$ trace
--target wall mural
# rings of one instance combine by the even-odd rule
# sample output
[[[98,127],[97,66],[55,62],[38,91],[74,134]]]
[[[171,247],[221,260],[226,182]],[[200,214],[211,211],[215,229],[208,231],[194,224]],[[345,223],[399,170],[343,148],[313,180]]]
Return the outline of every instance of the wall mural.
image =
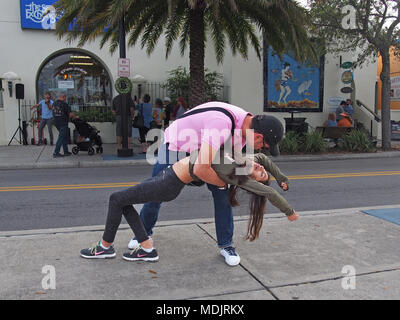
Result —
[[[289,54],[283,54],[281,60],[271,47],[264,50],[264,112],[289,112],[293,111],[310,112],[322,112],[323,100],[324,61],[324,57],[321,57],[319,67],[308,63],[299,63]]]

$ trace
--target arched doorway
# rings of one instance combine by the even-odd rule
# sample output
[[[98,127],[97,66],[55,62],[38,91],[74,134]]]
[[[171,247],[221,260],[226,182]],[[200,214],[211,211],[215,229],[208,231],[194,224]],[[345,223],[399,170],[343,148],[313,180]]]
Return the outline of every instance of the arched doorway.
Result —
[[[89,53],[85,51],[71,49],[56,53],[47,59],[42,65],[38,73],[36,84],[38,100],[42,100],[46,92],[51,92],[54,99],[59,91],[67,92],[67,101],[74,111],[80,111],[94,107],[110,107],[112,99],[112,83],[111,78],[105,66],[99,60]]]

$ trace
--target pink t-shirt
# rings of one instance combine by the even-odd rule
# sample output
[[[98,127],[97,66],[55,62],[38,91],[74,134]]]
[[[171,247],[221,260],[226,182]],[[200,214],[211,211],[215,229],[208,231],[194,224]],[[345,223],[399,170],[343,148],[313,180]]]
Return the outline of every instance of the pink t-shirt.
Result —
[[[203,140],[217,150],[230,138],[232,126],[232,122],[230,118],[222,112],[218,111],[208,111],[176,120],[166,129],[164,136],[164,142],[169,144],[169,150],[175,151],[190,152],[200,149]],[[192,110],[203,108],[218,107],[228,110],[232,115],[235,121],[235,131],[233,143],[238,143],[235,141],[240,141],[243,148],[246,142],[241,136],[241,130],[245,117],[251,114],[239,107],[225,103],[219,102],[210,102],[198,106]]]

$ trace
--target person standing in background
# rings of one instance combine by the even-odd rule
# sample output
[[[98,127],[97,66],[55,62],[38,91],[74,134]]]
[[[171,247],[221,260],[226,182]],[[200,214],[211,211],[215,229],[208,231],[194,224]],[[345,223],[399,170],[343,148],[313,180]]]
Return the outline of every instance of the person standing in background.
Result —
[[[344,107],[344,112],[348,113],[351,116],[349,117],[353,117],[354,111],[353,103],[352,103],[351,99],[347,99],[346,101],[346,105]]]
[[[53,110],[52,112],[54,100],[51,100],[51,96],[50,92],[46,92],[44,96],[46,98],[42,100],[39,103],[31,107],[31,110],[35,108],[40,108],[41,110],[41,119],[38,131],[39,131],[39,137],[38,146],[42,145],[43,141],[43,131],[45,126],[47,125],[49,133],[50,141],[50,145],[53,145],[53,132],[52,128],[53,124]]]
[[[139,127],[140,140],[142,147],[142,153],[146,153],[147,151],[147,146],[148,148],[146,136],[148,132],[150,129],[150,124],[153,120],[153,106],[151,102],[150,104],[151,97],[147,94],[145,94],[143,98],[143,103],[139,104],[138,107],[138,112],[143,116],[144,122],[144,127],[140,128]]]
[[[171,120],[175,120],[178,118],[189,109],[187,106],[185,99],[183,97],[179,97],[177,100],[177,104],[173,112],[173,116]]]
[[[165,97],[164,100],[164,114],[165,112],[164,126],[165,128],[169,126],[169,122],[174,119],[171,118],[173,110],[173,106],[169,97]]]
[[[71,108],[66,102],[66,93],[60,93],[58,99],[54,102],[53,106],[53,110],[54,124],[59,132],[59,134],[53,154],[53,158],[56,158],[65,156],[69,156],[73,153],[68,152],[68,136],[69,130],[68,125],[70,117],[76,118],[75,114],[71,112]],[[61,145],[63,147],[64,155],[60,154]]]
[[[341,114],[345,112],[344,109],[344,108],[346,105],[346,101],[342,101],[336,110],[336,120],[339,121],[342,119],[342,115]]]
[[[112,111],[116,118],[116,128],[117,144],[117,148],[120,149],[122,148],[122,119],[121,115],[122,111],[122,99],[124,95],[119,94],[113,99],[112,106]],[[128,147],[130,146],[132,133],[132,121],[135,109],[135,105],[130,94],[126,94],[126,99],[127,103],[126,110],[126,115],[128,118]]]
[[[163,110],[163,104],[162,100],[158,98],[158,100],[157,98],[153,107],[153,111],[152,116],[153,114],[153,120],[151,123],[151,129],[156,128],[161,129],[162,127],[162,120],[164,120],[165,116],[165,114]]]

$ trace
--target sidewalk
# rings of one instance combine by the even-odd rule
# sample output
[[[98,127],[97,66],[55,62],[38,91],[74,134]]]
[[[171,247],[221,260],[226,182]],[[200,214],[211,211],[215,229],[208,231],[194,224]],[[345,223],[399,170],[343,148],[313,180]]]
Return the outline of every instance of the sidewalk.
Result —
[[[116,144],[103,144],[104,151],[103,154],[96,154],[89,156],[87,152],[81,151],[77,155],[73,155],[69,157],[53,159],[52,155],[54,150],[54,146],[34,146],[30,145],[24,146],[18,145],[4,146],[0,146],[0,169],[34,169],[57,168],[90,167],[110,167],[134,165],[149,165],[145,154],[139,154],[141,146],[133,145],[134,156],[129,158],[118,158]],[[379,158],[400,157],[400,142],[397,141],[392,144],[399,150],[397,151],[357,154],[344,153],[319,155],[292,155],[288,156],[282,155],[273,161],[278,162],[335,160],[374,158]],[[70,145],[70,150],[72,149],[72,145]]]
[[[291,224],[280,214],[266,215],[259,239],[252,243],[243,240],[247,225],[247,217],[237,218],[235,222],[235,244],[242,263],[236,267],[227,266],[217,250],[213,220],[161,222],[156,226],[154,240],[161,259],[157,263],[127,262],[122,259],[122,254],[127,251],[127,244],[132,234],[126,225],[121,226],[115,242],[117,258],[108,260],[87,260],[79,257],[79,251],[101,238],[103,226],[48,230],[1,232],[0,261],[0,299],[150,299],[154,300],[161,299],[265,300],[286,299],[400,299],[400,248],[398,244],[400,225],[363,213],[367,208],[312,212],[302,212],[299,220]],[[56,274],[56,290],[42,288],[42,281],[46,274],[41,271],[45,265],[54,266]],[[356,272],[355,289],[343,289],[350,286],[355,282],[342,278],[349,274],[345,266],[351,266]],[[400,206],[380,207],[379,209],[393,209],[400,215]]]

